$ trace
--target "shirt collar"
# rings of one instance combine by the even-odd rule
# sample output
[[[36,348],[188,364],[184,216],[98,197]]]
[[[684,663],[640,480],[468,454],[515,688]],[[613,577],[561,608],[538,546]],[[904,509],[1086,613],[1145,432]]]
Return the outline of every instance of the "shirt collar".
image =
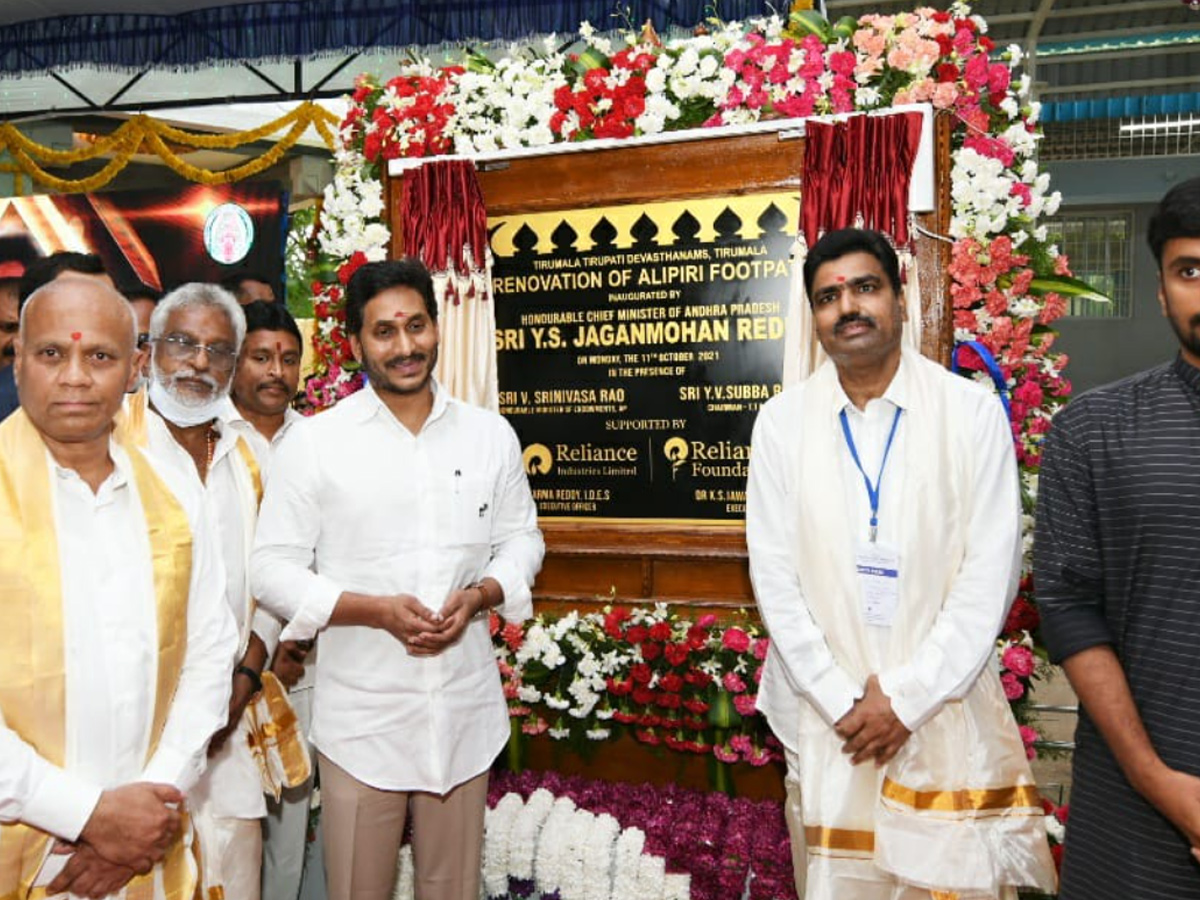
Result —
[[[107,503],[114,492],[126,486],[130,478],[130,464],[125,451],[116,441],[110,438],[109,453],[114,465],[114,469],[100,486],[94,495],[97,504]],[[59,465],[47,449],[47,459],[58,479],[78,484],[90,497],[92,491],[83,481],[76,470]]]
[[[358,420],[364,422],[378,415],[386,415],[394,421],[394,416],[375,390],[369,379],[356,396],[362,396],[358,410]],[[436,379],[431,378],[431,387],[433,391],[433,405],[429,415],[422,427],[423,430],[439,419],[445,412],[449,404],[448,394],[442,389]]]
[[[881,398],[901,409],[910,409],[912,391],[909,383],[912,364],[907,358],[908,354],[907,350],[902,353],[899,365],[894,376]],[[834,412],[838,413],[847,409],[855,410],[857,409],[844,390],[838,377],[835,381],[834,402]]]
[[[1175,373],[1186,386],[1196,393],[1200,395],[1200,369],[1192,365],[1184,359],[1182,353],[1178,353],[1173,364],[1173,369]]]

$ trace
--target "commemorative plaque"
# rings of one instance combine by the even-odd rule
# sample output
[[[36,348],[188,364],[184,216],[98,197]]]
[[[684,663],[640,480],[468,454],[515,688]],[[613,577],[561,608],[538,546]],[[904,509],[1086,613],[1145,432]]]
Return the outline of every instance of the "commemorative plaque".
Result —
[[[540,518],[602,521],[740,523],[743,519],[751,430],[759,407],[780,390],[791,267],[790,254],[799,208],[797,192],[775,192],[497,216],[490,219],[501,411],[518,431]]]

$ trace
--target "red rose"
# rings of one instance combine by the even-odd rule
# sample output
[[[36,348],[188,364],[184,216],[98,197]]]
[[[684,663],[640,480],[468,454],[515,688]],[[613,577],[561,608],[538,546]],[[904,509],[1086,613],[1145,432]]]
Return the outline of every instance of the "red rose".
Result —
[[[660,622],[653,625],[649,630],[649,637],[656,641],[666,641],[670,639],[671,635],[671,628],[666,622]]]
[[[655,692],[646,687],[638,686],[632,690],[632,698],[634,702],[640,705],[648,705],[654,701],[655,696]]]
[[[632,644],[640,644],[646,641],[649,637],[649,633],[648,629],[640,625],[636,625],[629,628],[625,634],[626,639]]]
[[[650,667],[644,663],[639,663],[632,666],[630,670],[630,675],[634,683],[644,685],[649,683],[652,679],[653,673]]]
[[[642,657],[645,661],[650,662],[658,658],[662,653],[662,645],[649,641],[641,643],[641,651]]]
[[[675,673],[667,673],[660,678],[659,686],[662,690],[677,694],[683,687],[685,682],[682,677]]]

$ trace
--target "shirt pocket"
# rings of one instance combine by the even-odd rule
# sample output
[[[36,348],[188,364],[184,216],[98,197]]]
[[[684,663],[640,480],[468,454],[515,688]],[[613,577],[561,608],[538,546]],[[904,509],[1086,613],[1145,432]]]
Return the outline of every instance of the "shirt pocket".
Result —
[[[493,507],[492,484],[486,479],[477,475],[468,475],[457,470],[449,479],[447,524],[448,528],[447,542],[452,545],[474,546],[490,544],[494,511]]]

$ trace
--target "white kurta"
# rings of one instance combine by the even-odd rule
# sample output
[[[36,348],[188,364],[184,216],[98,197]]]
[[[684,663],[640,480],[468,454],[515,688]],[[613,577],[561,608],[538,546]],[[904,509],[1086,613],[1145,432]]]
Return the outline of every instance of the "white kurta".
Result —
[[[236,628],[223,598],[223,570],[214,533],[195,488],[149,456],[155,469],[183,505],[193,532],[186,657],[179,684],[155,755],[146,763],[156,691],[157,646],[156,609],[149,541],[141,504],[125,450],[113,443],[110,450],[117,468],[95,494],[75,473],[48,460],[54,499],[63,593],[67,720],[65,769],[49,764],[10,730],[0,726],[0,822],[20,821],[69,841],[79,836],[103,790],[137,781],[168,782],[186,793],[203,773],[209,736],[226,721],[230,688],[229,673],[237,641]]]
[[[435,657],[412,657],[392,635],[367,627],[326,626],[343,590],[376,595],[411,594],[436,611],[452,591],[485,576],[495,578],[504,589],[503,616],[521,621],[532,613],[531,589],[544,549],[516,435],[498,414],[457,402],[436,389],[433,411],[418,434],[408,432],[369,387],[324,414],[296,424],[276,452],[260,518],[252,566],[252,585],[261,602],[289,622],[283,639],[305,639],[321,633],[312,740],[322,753],[363,783],[382,789],[445,792],[486,770],[509,737],[508,718],[486,620],[472,620],[458,642]]]
[[[252,521],[243,512],[247,501],[242,484],[234,470],[241,462],[237,431],[218,420],[220,435],[206,480],[201,482],[192,456],[175,441],[163,419],[152,410],[147,409],[146,420],[150,451],[174,466],[179,476],[190,480],[196,490],[200,491],[209,517],[217,526],[225,572],[224,595],[238,628],[239,638],[238,661],[245,652],[251,631],[259,636],[267,646],[269,660],[282,625],[266,610],[251,611],[248,589],[248,553],[253,540]],[[243,721],[210,761],[205,776],[191,793],[190,800],[212,816],[227,818],[259,818],[267,813],[260,775],[246,739],[247,732]],[[232,665],[227,675],[232,678]]]

